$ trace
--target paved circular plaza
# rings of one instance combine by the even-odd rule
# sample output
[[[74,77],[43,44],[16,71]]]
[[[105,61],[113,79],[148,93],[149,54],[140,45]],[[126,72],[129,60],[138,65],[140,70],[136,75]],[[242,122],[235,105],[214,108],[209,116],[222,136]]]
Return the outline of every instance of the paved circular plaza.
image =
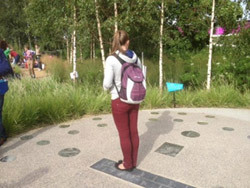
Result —
[[[1,172],[0,187],[26,187],[37,188],[46,187],[61,188],[75,187],[98,188],[102,187],[127,188],[133,187],[166,188],[198,187],[205,188],[250,188],[250,156],[250,110],[238,109],[196,108],[178,108],[176,109],[165,109],[143,110],[139,112],[139,124],[140,144],[137,169],[132,172],[122,172],[114,169],[114,163],[122,158],[118,134],[111,114],[85,117],[56,125],[52,125],[44,128],[36,129],[10,139],[0,149],[0,166]]]

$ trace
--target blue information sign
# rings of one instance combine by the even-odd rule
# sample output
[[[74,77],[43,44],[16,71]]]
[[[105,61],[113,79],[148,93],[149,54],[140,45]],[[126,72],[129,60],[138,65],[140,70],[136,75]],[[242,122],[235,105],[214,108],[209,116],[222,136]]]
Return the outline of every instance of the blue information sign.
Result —
[[[166,86],[168,90],[168,92],[173,92],[183,90],[183,84],[179,83],[172,83],[168,82],[167,81]]]

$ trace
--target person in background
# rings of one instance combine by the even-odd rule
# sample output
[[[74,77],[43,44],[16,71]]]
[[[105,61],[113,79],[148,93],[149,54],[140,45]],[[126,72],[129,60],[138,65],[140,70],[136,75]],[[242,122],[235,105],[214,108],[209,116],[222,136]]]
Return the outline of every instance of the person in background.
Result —
[[[12,49],[10,51],[10,58],[13,58],[13,60],[12,64],[17,65],[18,64],[20,59],[20,55],[15,51]]]
[[[2,113],[3,109],[4,101],[4,94],[0,94],[0,146],[2,146],[7,140],[7,136],[3,123]],[[0,57],[3,57],[7,59],[6,54],[4,52],[7,48],[8,45],[7,44],[5,41],[1,41],[0,44]],[[6,81],[5,80],[3,76],[4,75],[0,75],[0,82],[1,82],[0,86],[0,90],[5,89],[2,83]],[[2,58],[1,59],[2,61]]]
[[[115,165],[118,170],[125,171],[131,171],[135,168],[137,164],[137,160],[139,144],[138,127],[137,129],[138,122],[138,118],[139,104],[130,104],[123,102],[120,100],[118,91],[121,87],[121,70],[122,66],[118,59],[115,56],[115,55],[119,57],[124,61],[131,64],[136,63],[140,68],[141,64],[140,60],[137,56],[133,51],[129,50],[129,46],[130,42],[128,34],[124,30],[119,30],[114,34],[112,47],[112,51],[111,55],[107,58],[106,63],[104,74],[103,86],[105,90],[109,90],[111,94],[112,105],[112,112],[113,118],[119,134],[120,139],[120,143],[123,155],[123,160],[119,160]],[[119,88],[116,91],[115,85]]]
[[[9,60],[10,50],[8,47],[8,45],[6,41],[2,40],[0,43],[1,48],[4,52],[5,55],[8,60]]]
[[[28,45],[25,45],[24,50],[25,50],[24,53],[24,57],[28,65],[30,76],[33,78],[35,78],[34,63],[34,57],[35,55],[33,51],[31,50],[30,49]]]
[[[36,60],[38,64],[39,69],[42,70],[42,66],[40,58],[41,58],[40,48],[36,43],[35,48]]]

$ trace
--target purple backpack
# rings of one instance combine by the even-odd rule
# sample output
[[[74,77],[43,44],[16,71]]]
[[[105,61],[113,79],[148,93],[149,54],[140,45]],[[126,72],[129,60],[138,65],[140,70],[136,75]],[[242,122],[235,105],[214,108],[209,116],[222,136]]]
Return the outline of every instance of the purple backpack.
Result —
[[[137,104],[141,103],[144,99],[146,95],[146,82],[145,78],[141,69],[137,64],[138,63],[127,63],[116,54],[112,55],[115,56],[119,61],[122,65],[121,74],[121,89],[119,93],[117,86],[115,85],[117,91],[121,100],[122,101],[126,103],[133,104]]]

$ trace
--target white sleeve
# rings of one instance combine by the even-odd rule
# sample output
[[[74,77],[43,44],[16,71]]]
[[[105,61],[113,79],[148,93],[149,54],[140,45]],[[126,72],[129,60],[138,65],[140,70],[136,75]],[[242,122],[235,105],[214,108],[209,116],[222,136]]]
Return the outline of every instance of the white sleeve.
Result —
[[[142,66],[140,58],[138,57],[137,61],[137,65],[141,68],[142,68]]]
[[[109,56],[106,60],[105,70],[104,71],[104,75],[103,86],[104,90],[108,90],[112,88],[113,84],[114,76],[114,71],[112,65],[112,58],[113,60],[112,56]]]

